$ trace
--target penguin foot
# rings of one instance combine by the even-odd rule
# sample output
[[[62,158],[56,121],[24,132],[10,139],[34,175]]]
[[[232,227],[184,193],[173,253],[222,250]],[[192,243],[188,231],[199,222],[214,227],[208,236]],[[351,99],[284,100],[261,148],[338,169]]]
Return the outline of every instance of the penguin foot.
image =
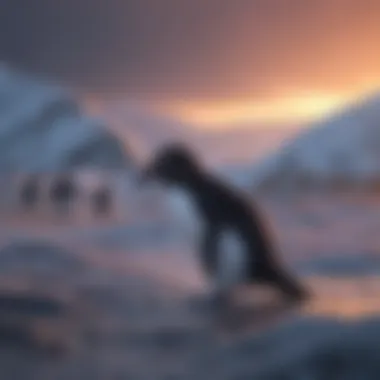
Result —
[[[189,301],[189,305],[191,310],[199,312],[219,312],[229,308],[231,301],[228,293],[218,293],[220,292],[205,297],[203,296],[196,296],[192,297]]]
[[[232,305],[231,302],[231,298],[229,293],[225,292],[218,292],[214,294],[213,294],[210,299],[210,306],[212,311],[218,314],[224,314],[230,310]]]
[[[193,296],[189,301],[189,306],[192,311],[203,313],[210,312],[211,308],[210,300],[206,297],[202,296]]]
[[[311,298],[311,294],[307,290],[303,288],[299,288],[298,292],[293,292],[289,293],[285,292],[283,293],[285,302],[291,304],[298,305],[302,304],[307,301]]]

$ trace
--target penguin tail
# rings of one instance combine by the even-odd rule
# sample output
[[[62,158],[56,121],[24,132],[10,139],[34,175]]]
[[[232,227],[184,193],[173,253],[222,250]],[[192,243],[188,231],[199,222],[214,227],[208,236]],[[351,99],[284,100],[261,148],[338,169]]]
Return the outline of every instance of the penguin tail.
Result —
[[[272,271],[272,275],[270,276],[270,280],[284,295],[288,299],[298,302],[303,302],[307,300],[311,297],[310,291],[293,276],[287,272],[283,269],[279,268]]]

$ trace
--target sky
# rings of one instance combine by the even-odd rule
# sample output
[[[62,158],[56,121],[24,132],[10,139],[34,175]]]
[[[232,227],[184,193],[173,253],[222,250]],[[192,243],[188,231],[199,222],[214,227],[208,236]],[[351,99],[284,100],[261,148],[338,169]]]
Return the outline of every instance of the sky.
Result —
[[[54,78],[83,92],[89,99],[110,101],[117,99],[133,100],[148,104],[184,121],[202,126],[219,128],[223,126],[240,123],[289,124],[307,121],[325,114],[355,97],[378,88],[380,84],[380,2],[375,0],[66,0],[62,1],[42,0],[0,0],[0,59],[18,67]]]

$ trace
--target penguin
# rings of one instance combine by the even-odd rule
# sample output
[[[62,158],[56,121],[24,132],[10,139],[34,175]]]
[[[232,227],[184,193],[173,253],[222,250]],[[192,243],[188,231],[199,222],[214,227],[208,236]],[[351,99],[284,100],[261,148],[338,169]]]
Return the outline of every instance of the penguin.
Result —
[[[236,190],[225,182],[208,172],[197,158],[185,145],[174,143],[164,146],[158,150],[151,161],[142,169],[141,178],[142,183],[153,180],[160,182],[166,186],[181,190],[189,199],[202,223],[202,228],[198,244],[201,267],[210,281],[211,289],[211,299],[215,306],[223,307],[231,303],[233,290],[240,285],[263,284],[270,285],[279,291],[288,301],[300,302],[308,298],[308,292],[295,277],[290,274],[278,260],[270,231],[267,227],[256,203]]]
[[[110,210],[112,202],[112,196],[111,192],[109,188],[105,186],[95,190],[91,196],[93,204],[93,209],[95,213],[95,214],[100,215],[99,214],[103,215],[108,213]]]
[[[50,197],[52,202],[57,206],[60,211],[64,211],[69,204],[71,202],[76,198],[77,192],[76,188],[71,177],[66,175],[67,176],[62,176],[57,179],[52,185],[50,191]]]
[[[39,185],[37,176],[30,176],[25,182],[22,186],[20,194],[20,201],[23,207],[25,207],[27,211],[28,210],[32,209],[37,203],[39,199]]]

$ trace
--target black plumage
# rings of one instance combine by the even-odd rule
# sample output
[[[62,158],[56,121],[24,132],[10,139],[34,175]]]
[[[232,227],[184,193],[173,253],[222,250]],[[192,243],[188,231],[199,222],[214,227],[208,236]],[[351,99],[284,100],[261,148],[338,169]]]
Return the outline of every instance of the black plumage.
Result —
[[[205,228],[200,243],[200,250],[203,267],[209,276],[213,277],[217,274],[220,256],[218,242],[225,231],[233,231],[239,238],[246,249],[246,260],[245,277],[240,280],[244,283],[263,283],[272,285],[278,289],[288,298],[300,300],[306,297],[307,293],[303,286],[281,265],[277,258],[272,237],[256,204],[239,192],[206,171],[194,155],[185,147],[179,144],[175,144],[165,147],[159,151],[144,172],[144,177],[154,178],[163,182],[186,190],[190,195],[199,214],[203,220]]]

